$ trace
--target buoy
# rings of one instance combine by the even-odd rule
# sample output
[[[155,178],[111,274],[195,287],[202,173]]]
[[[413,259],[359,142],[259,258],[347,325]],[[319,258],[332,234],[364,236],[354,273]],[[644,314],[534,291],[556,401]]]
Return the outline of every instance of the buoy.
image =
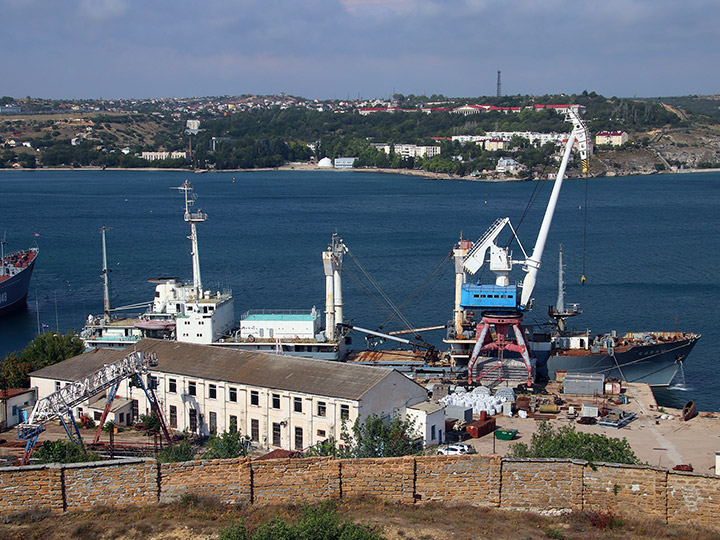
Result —
[[[584,285],[586,280],[585,276],[583,275],[582,274],[581,280],[581,284]]]

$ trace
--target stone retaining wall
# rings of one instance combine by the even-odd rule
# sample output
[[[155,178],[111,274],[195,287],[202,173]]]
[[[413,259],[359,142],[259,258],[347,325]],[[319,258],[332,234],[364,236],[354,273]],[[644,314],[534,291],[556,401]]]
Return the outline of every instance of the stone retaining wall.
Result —
[[[55,512],[90,508],[99,504],[113,506],[172,502],[186,495],[210,497],[229,504],[261,504],[294,503],[369,496],[393,503],[458,503],[530,510],[607,510],[630,517],[654,517],[673,524],[685,523],[720,529],[720,478],[654,468],[592,463],[572,460],[527,460],[505,459],[495,455],[471,455],[467,456],[425,456],[396,458],[337,460],[326,457],[248,461],[240,459],[161,464],[149,459],[132,459],[68,465],[52,465],[0,468],[0,515],[36,510]]]

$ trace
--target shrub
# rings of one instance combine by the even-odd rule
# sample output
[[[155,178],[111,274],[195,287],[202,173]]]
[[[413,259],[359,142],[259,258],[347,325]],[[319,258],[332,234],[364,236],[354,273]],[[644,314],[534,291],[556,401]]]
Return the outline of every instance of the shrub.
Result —
[[[277,518],[261,526],[252,535],[247,532],[242,521],[234,523],[221,531],[218,536],[218,540],[286,540],[307,539],[338,540],[382,540],[384,536],[367,525],[355,523],[340,516],[332,503],[328,502],[314,507],[306,505],[301,508],[300,515],[296,521],[290,524]]]
[[[519,458],[558,458],[579,459],[591,462],[605,462],[637,465],[642,464],[632,450],[626,439],[611,438],[604,435],[577,432],[573,426],[563,426],[556,431],[548,422],[544,421],[539,424],[537,432],[532,435],[530,447],[524,443],[517,443],[511,446],[508,457]]]
[[[96,461],[102,459],[97,453],[87,451],[78,444],[64,440],[58,440],[54,441],[46,441],[35,451],[34,456],[38,463],[74,463]]]
[[[251,442],[250,437],[241,435],[240,431],[227,431],[218,436],[213,435],[207,442],[202,457],[205,459],[223,459],[234,458],[247,455]]]
[[[195,450],[189,440],[185,440],[173,446],[169,446],[159,452],[158,451],[157,460],[161,463],[180,462],[193,460],[195,455]]]

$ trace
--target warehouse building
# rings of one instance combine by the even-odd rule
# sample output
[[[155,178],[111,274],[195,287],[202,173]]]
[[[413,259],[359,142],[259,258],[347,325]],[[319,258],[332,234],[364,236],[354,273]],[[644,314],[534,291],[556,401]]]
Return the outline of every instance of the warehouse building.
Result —
[[[343,423],[350,425],[358,418],[362,420],[373,414],[384,416],[405,415],[407,407],[426,401],[427,390],[395,370],[291,356],[285,356],[144,338],[135,345],[135,350],[156,354],[158,362],[150,373],[157,385],[156,393],[169,428],[202,435],[236,429],[250,436],[257,446],[299,450],[330,438],[340,440]],[[125,356],[130,350],[121,351],[98,349],[31,373],[31,385],[37,388],[39,399]],[[145,394],[126,380],[118,388],[116,402],[108,419],[120,425],[128,425],[150,410]],[[73,412],[99,418],[105,403],[101,396],[96,396]],[[425,426],[417,426],[422,433]]]

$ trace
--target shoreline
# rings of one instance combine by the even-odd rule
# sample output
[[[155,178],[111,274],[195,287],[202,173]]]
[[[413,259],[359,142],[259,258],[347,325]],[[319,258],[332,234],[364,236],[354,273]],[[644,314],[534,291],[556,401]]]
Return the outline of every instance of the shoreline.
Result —
[[[433,180],[449,180],[479,182],[521,182],[545,180],[554,180],[554,178],[528,179],[522,179],[501,176],[485,177],[461,176],[445,173],[439,173],[415,169],[367,168],[359,168],[337,169],[333,167],[320,167],[315,164],[307,163],[289,163],[279,167],[267,168],[235,169],[225,169],[221,170],[207,169],[167,168],[145,167],[130,168],[89,166],[83,167],[40,167],[32,169],[16,168],[0,169],[0,171],[115,171],[166,172],[184,172],[196,174],[215,173],[286,171],[304,171],[363,172],[412,176]],[[613,178],[633,176],[646,176],[672,174],[689,174],[713,172],[720,172],[720,168],[711,168],[707,169],[689,169],[654,171],[647,173],[638,172],[619,174],[591,176],[591,178]]]

